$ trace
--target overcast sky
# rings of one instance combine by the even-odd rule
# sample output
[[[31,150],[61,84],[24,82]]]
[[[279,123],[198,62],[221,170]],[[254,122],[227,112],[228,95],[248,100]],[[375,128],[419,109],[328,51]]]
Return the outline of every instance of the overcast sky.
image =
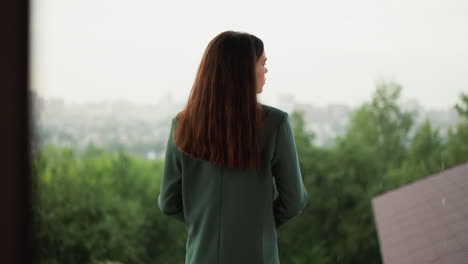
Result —
[[[123,99],[137,102],[154,103],[170,89],[176,102],[185,102],[188,98],[201,57],[209,41],[222,31],[229,30],[243,31],[256,35],[264,41],[268,69],[267,80],[260,98],[263,103],[278,105],[278,95],[291,94],[299,101],[321,105],[340,103],[356,106],[370,99],[378,78],[397,80],[403,87],[402,98],[407,99],[416,98],[425,107],[446,108],[456,103],[460,92],[468,92],[468,0],[394,0],[260,1],[235,1],[87,0],[33,0],[31,12],[32,67],[31,72],[32,87],[45,97],[59,97],[72,102]]]

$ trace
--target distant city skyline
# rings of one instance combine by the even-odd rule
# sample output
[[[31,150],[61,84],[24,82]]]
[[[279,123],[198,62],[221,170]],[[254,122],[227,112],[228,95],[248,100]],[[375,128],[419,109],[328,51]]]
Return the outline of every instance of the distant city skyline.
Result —
[[[42,100],[45,100],[49,102],[57,100],[64,104],[73,104],[80,105],[93,104],[98,104],[102,103],[107,104],[116,104],[125,103],[144,106],[160,106],[167,107],[169,111],[182,107],[187,102],[187,98],[183,100],[175,100],[171,91],[167,90],[159,99],[152,101],[137,101],[125,98],[95,98],[91,100],[80,101],[76,100],[69,100],[62,97],[50,96],[46,96],[42,94],[38,94]],[[325,104],[316,104],[312,102],[302,100],[297,98],[291,94],[283,93],[285,94],[280,94],[275,102],[270,101],[260,100],[262,103],[278,107],[285,111],[290,112],[294,110],[298,107],[307,106],[318,108],[341,106],[354,109],[362,105],[360,104],[355,105],[338,102],[329,102]],[[440,107],[425,106],[416,98],[409,98],[401,97],[399,101],[403,110],[408,110],[413,111],[413,110],[436,111],[445,111],[447,110],[456,112],[454,107],[458,100],[454,103],[446,106]],[[367,98],[366,102],[370,102],[371,98]]]
[[[125,101],[105,101],[89,103],[68,104],[62,99],[44,98],[40,96],[34,102],[34,129],[36,137],[43,145],[50,144],[71,146],[83,150],[90,142],[111,151],[116,150],[116,146],[123,146],[134,154],[142,155],[149,159],[162,158],[164,154],[164,148],[170,128],[171,120],[183,105],[166,100],[152,104],[136,104]],[[293,97],[285,96],[278,107],[291,114],[294,110],[302,112],[305,129],[314,133],[314,144],[321,146],[333,144],[336,138],[346,132],[348,123],[354,111],[350,106],[338,104],[323,107],[308,103],[296,102]],[[409,100],[399,105],[402,111],[414,111],[418,113],[414,117],[412,128],[409,132],[410,137],[416,131],[427,118],[431,121],[431,126],[438,129],[441,136],[445,137],[449,129],[454,127],[460,120],[454,108],[444,110],[424,109],[416,102]]]
[[[285,95],[293,96],[296,101],[318,105],[343,104],[355,107],[370,100],[377,80],[381,78],[397,82],[403,86],[401,98],[405,100],[417,99],[424,108],[446,109],[457,103],[460,92],[468,92],[468,2],[458,0],[374,1],[370,0],[311,2],[293,0],[286,4],[278,1],[238,1],[234,6],[207,0],[183,3],[146,1],[34,0],[31,4],[31,87],[42,96],[61,98],[68,102],[113,101],[120,98],[130,102],[153,103],[163,100],[169,89],[175,103],[184,103],[188,98],[199,62],[208,42],[219,33],[226,30],[244,31],[258,36],[264,41],[268,67],[267,80],[259,101],[272,105],[279,105],[278,97]]]

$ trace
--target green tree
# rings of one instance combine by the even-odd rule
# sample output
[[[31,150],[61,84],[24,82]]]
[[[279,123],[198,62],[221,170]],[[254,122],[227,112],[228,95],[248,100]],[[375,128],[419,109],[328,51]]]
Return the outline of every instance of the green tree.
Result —
[[[443,158],[444,145],[437,129],[432,127],[431,122],[426,119],[416,132],[410,143],[408,150],[408,157],[407,161],[414,167],[420,169],[415,178],[426,176],[441,170],[444,169],[444,156]]]
[[[453,166],[467,161],[468,159],[468,101],[468,95],[464,94],[460,94],[460,102],[455,105],[455,108],[459,116],[462,117],[462,121],[454,127],[450,128],[448,133],[447,150],[448,161],[449,165]]]
[[[409,132],[412,126],[415,113],[402,111],[399,106],[399,99],[402,87],[394,82],[387,82],[379,81],[370,103],[365,103],[353,113],[347,131],[343,136],[338,138],[332,152],[333,156],[332,161],[334,165],[333,169],[328,172],[329,180],[327,191],[329,203],[325,209],[328,213],[329,218],[326,226],[328,240],[326,246],[330,251],[340,255],[340,259],[336,258],[335,263],[381,263],[377,236],[372,211],[371,198],[387,188],[384,176],[389,169],[400,166],[406,157],[406,149],[409,142]]]
[[[323,195],[326,191],[323,187],[325,182],[328,182],[328,172],[331,163],[327,162],[330,155],[328,150],[317,147],[314,143],[315,134],[305,129],[304,112],[296,111],[291,114],[291,124],[295,138],[296,146],[299,158],[299,162],[305,185],[309,194],[310,202],[303,211],[300,217],[292,219],[287,228],[280,228],[278,232],[278,240],[280,251],[281,262],[290,263],[333,263],[332,259],[335,254],[331,255],[323,239],[326,234],[323,230],[323,226],[320,222],[326,213],[322,206],[327,197]]]
[[[468,120],[468,95],[463,93],[461,93],[459,97],[460,97],[460,103],[455,104],[455,108],[459,115],[464,118]]]
[[[104,152],[92,146],[85,150],[83,156],[77,157],[71,149],[49,146],[38,153],[33,164],[33,210],[35,249],[36,263],[93,263],[106,260],[114,260],[123,263],[182,263],[184,259],[184,251],[186,234],[179,230],[184,227],[172,222],[158,210],[156,201],[160,182],[160,174],[162,170],[162,161],[146,161],[121,152],[115,155]]]

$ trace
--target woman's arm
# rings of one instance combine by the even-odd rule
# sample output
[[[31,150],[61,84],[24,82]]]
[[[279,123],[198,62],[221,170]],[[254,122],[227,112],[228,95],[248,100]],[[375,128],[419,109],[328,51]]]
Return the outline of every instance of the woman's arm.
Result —
[[[272,173],[275,178],[275,184],[278,191],[278,196],[273,202],[273,208],[276,227],[280,227],[294,217],[300,214],[308,202],[308,195],[304,185],[300,169],[294,136],[291,128],[288,114],[285,113],[277,135],[277,141],[275,153],[272,160]]]
[[[173,138],[173,134],[175,127],[175,118],[173,118],[169,135],[166,147],[166,151],[161,184],[160,193],[158,197],[158,206],[163,213],[180,221],[184,222],[182,191],[182,168],[180,156],[180,153],[174,143]]]

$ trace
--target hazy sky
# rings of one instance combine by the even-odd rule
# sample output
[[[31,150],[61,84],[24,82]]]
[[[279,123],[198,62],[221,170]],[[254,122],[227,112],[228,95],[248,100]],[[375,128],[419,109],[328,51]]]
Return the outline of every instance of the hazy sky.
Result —
[[[259,97],[263,103],[277,105],[277,97],[282,94],[293,94],[298,101],[324,105],[331,103],[344,103],[354,106],[370,99],[377,79],[381,77],[394,80],[403,85],[403,99],[418,99],[424,107],[446,108],[457,102],[459,92],[468,92],[468,0],[397,0],[257,1],[238,0],[234,1],[82,0],[33,0],[31,17],[32,57],[32,87],[45,97],[63,97],[66,101],[81,102],[122,98],[137,102],[154,103],[170,89],[176,101],[183,102],[187,100],[202,55],[209,41],[222,31],[229,30],[243,31],[256,35],[264,41],[268,72],[263,92]]]

